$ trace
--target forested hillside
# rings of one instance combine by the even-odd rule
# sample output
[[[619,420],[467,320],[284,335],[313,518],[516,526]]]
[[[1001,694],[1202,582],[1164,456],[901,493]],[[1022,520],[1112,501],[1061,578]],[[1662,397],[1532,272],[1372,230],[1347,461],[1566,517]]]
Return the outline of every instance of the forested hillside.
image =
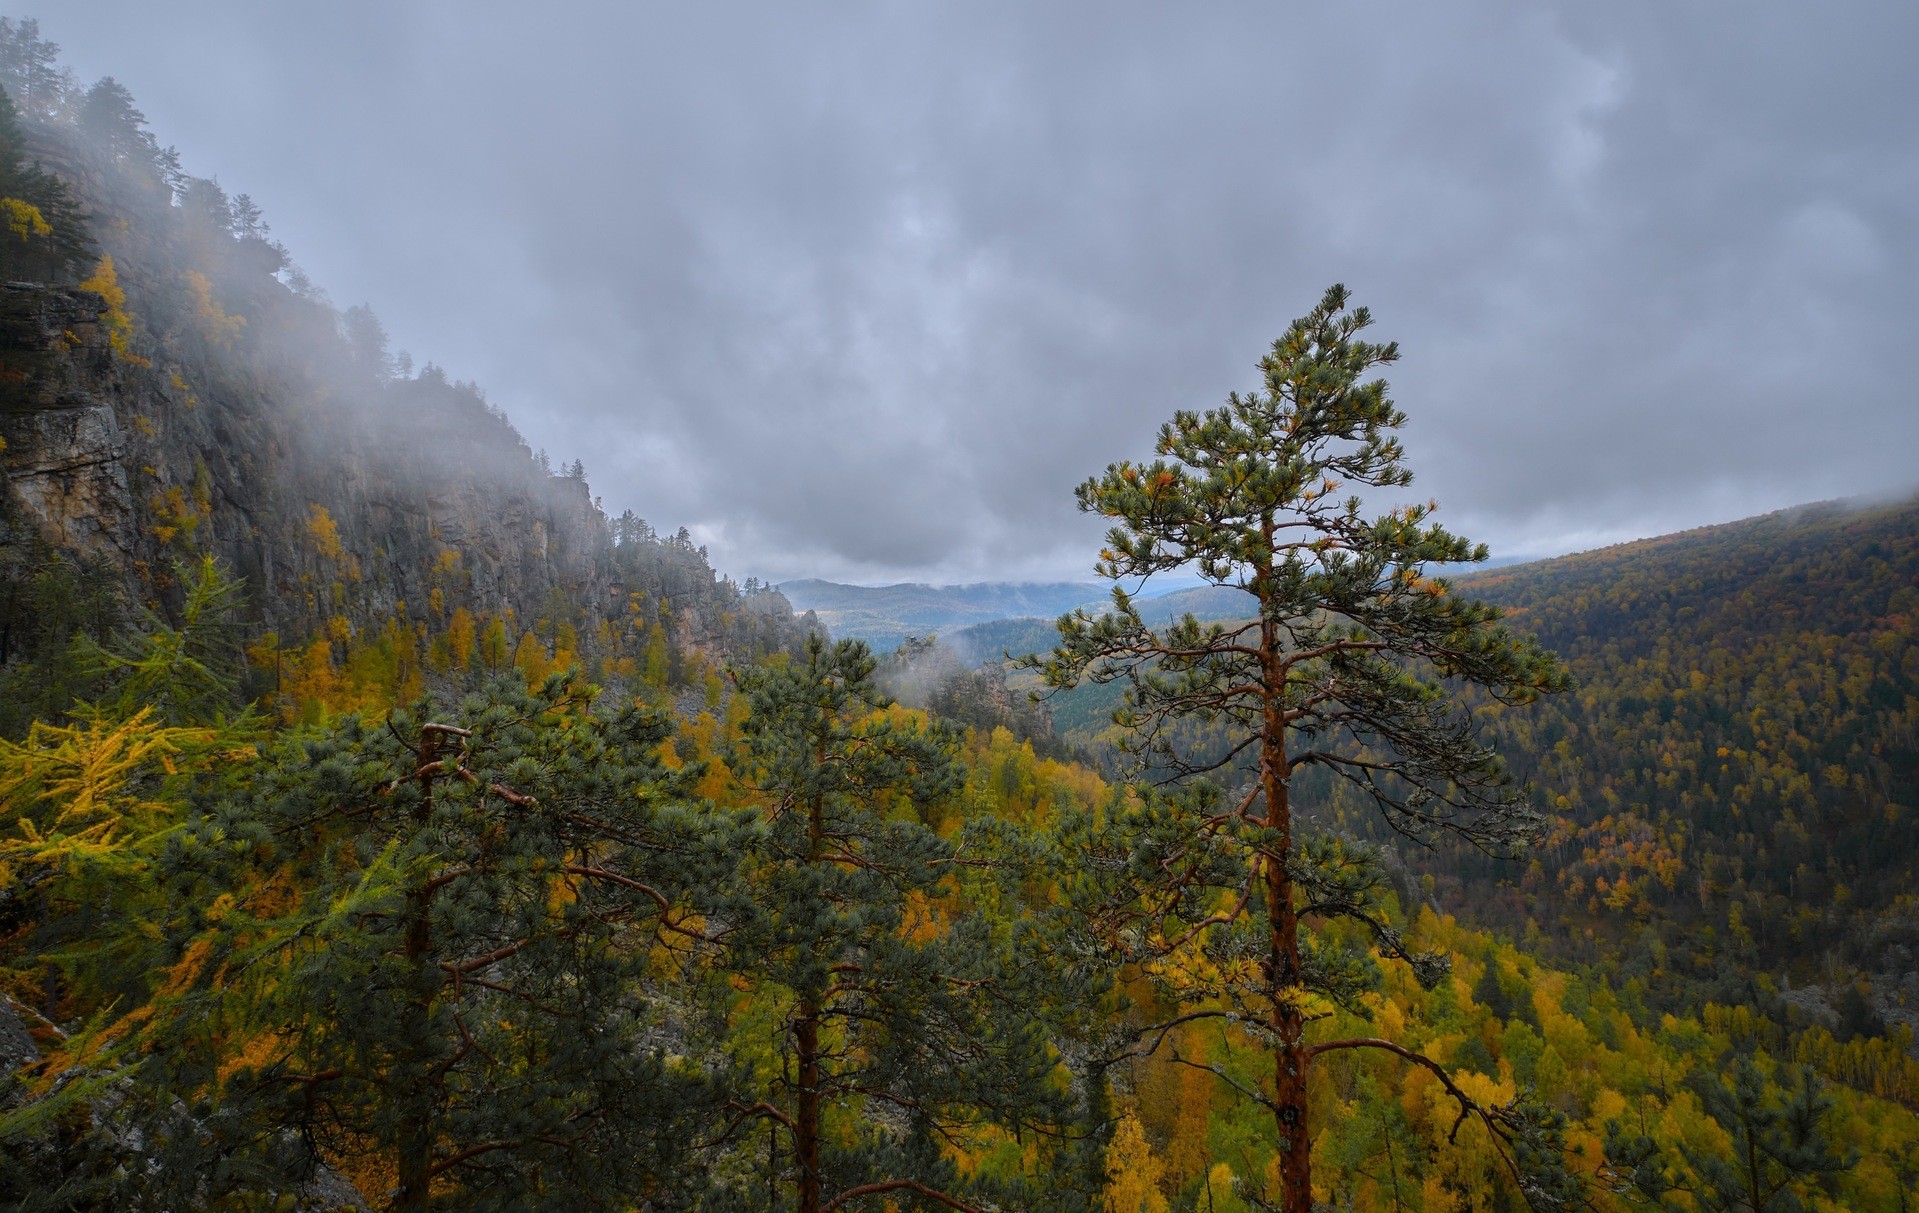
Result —
[[[1297,840],[1247,816],[1234,778],[1129,784],[1104,746],[1143,739],[1087,690],[1042,705],[980,649],[1042,638],[1018,622],[969,637],[964,655],[921,636],[888,655],[827,635],[771,587],[719,577],[690,537],[603,513],[578,462],[555,470],[474,387],[392,354],[369,308],[336,309],[294,266],[251,201],[186,172],[114,81],[76,82],[31,21],[0,20],[0,293],[0,1208],[30,1210],[530,1209],[1238,1213],[1267,1209],[1908,1209],[1919,1196],[1919,1060],[1884,1000],[1911,965],[1915,508],[1812,512],[1489,575],[1470,584],[1569,659],[1573,692],[1550,656],[1423,572],[1461,559],[1450,540],[1397,513],[1377,528],[1396,554],[1350,596],[1425,628],[1482,683],[1546,701],[1477,717],[1541,799],[1490,804],[1523,828],[1548,813],[1530,868],[1368,843],[1368,821],[1301,775]],[[1337,287],[1273,349],[1272,384],[1334,385],[1315,421],[1360,412],[1326,441],[1396,475],[1384,388],[1339,380],[1375,356]],[[1502,795],[1495,762],[1433,715],[1408,747]],[[1335,672],[1421,708],[1425,669],[1371,658]],[[1183,603],[1230,620],[1236,589],[1140,604],[1158,627]],[[1135,635],[1111,620],[1050,633],[1063,650]],[[1134,505],[1173,481],[1142,478],[1115,465],[1107,487]],[[1269,420],[1292,399],[1273,388],[1246,415]],[[1298,902],[1254,895],[1298,874]]]
[[[1577,689],[1523,713],[1482,706],[1480,722],[1555,825],[1524,865],[1449,852],[1435,877],[1441,904],[1573,963],[1594,964],[1662,1007],[1698,1006],[1709,1000],[1766,1001],[1778,1015],[1859,1032],[1919,1016],[1913,959],[1919,936],[1916,803],[1919,785],[1919,500],[1892,504],[1829,504],[1457,578],[1460,588],[1494,603],[1568,661]],[[1096,749],[1124,687],[1117,684],[1052,697],[1047,704],[1067,740]],[[1362,808],[1322,779],[1304,786],[1339,826],[1378,836]],[[995,638],[1018,650],[1039,638],[1035,629],[1006,624]],[[1187,743],[1203,750],[1209,743],[1201,729]],[[1789,1003],[1772,996],[1802,987]]]
[[[1489,726],[1524,777],[1536,783],[1559,824],[1522,875],[1460,862],[1482,921],[1523,932],[1527,919],[1581,927],[1556,936],[1563,955],[1589,960],[1625,949],[1621,976],[1664,999],[1678,986],[1760,980],[1824,987],[1811,1012],[1837,1011],[1847,1034],[1875,1025],[1881,1013],[1909,1023],[1919,1012],[1919,988],[1912,979],[1919,924],[1919,500],[1892,504],[1818,506],[1472,577],[1464,586],[1509,609],[1512,620],[1566,656],[1580,688],[1537,715],[1488,714]],[[1485,885],[1498,881],[1508,895],[1489,896]]]
[[[245,584],[243,612],[266,647],[248,661],[252,689],[283,688],[290,677],[337,686],[338,703],[379,679],[388,695],[469,660],[504,664],[537,648],[564,665],[568,653],[685,685],[691,666],[788,644],[798,635],[777,592],[720,580],[685,534],[661,535],[631,515],[610,522],[597,507],[578,461],[559,468],[531,449],[477,387],[394,355],[370,308],[337,309],[294,265],[255,203],[191,172],[148,130],[131,94],[109,77],[87,87],[72,79],[30,21],[0,31],[0,185],[17,220],[0,245],[10,282],[0,292],[0,716],[8,734],[87,687],[74,642],[102,643],[148,608],[175,616],[183,600],[181,572],[210,557]]]

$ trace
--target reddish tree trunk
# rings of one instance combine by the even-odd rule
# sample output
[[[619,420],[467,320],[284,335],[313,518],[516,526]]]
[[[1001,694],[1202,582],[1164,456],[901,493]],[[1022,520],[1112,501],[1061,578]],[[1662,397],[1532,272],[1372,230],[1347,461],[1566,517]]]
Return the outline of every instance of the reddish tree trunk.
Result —
[[[817,996],[802,993],[795,1031],[799,1078],[794,1133],[799,1170],[798,1191],[798,1213],[819,1213],[822,1204],[821,1137],[822,1074],[819,1041],[821,1006]],[[824,831],[824,795],[816,792],[808,804],[808,863],[819,863]],[[831,723],[830,716],[822,710],[819,737],[814,757],[816,771],[826,765],[826,735]]]
[[[796,1026],[799,1072],[795,1126],[796,1150],[799,1170],[798,1185],[798,1213],[819,1213],[822,1204],[820,1127],[821,1110],[818,1006],[810,999],[802,1000],[800,1017]]]
[[[1283,708],[1277,695],[1267,700],[1264,712],[1261,781],[1267,812],[1264,824],[1277,835],[1264,859],[1270,936],[1267,964],[1273,999],[1269,1026],[1276,1039],[1274,1062],[1274,1091],[1279,1171],[1283,1187],[1281,1208],[1287,1213],[1311,1213],[1311,1140],[1307,1116],[1307,1074],[1310,1058],[1303,1040],[1298,923],[1289,868],[1291,829]],[[1264,646],[1270,686],[1283,686],[1284,672],[1279,666],[1279,640],[1268,623]]]

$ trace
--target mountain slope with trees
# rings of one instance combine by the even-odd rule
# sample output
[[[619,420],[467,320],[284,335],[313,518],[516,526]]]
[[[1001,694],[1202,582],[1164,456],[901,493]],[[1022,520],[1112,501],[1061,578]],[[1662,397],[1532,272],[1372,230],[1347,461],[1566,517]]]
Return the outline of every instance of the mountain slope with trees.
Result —
[[[380,322],[366,306],[338,309],[296,268],[252,200],[192,174],[148,129],[129,92],[109,77],[87,87],[72,79],[31,20],[0,24],[0,161],[0,206],[18,203],[19,230],[0,233],[11,279],[0,291],[0,669],[11,691],[0,728],[17,731],[39,706],[86,689],[70,653],[76,639],[100,642],[143,610],[178,611],[184,567],[211,556],[244,582],[256,635],[273,636],[251,673],[259,686],[283,687],[290,676],[364,685],[376,665],[394,683],[472,660],[504,664],[523,648],[617,664],[683,687],[726,658],[797,643],[789,605],[773,590],[719,578],[684,531],[664,536],[630,514],[609,521],[591,494],[580,463],[555,469],[475,387],[391,352]]]
[[[1653,990],[1686,983],[1751,982],[1767,974],[1781,986],[1822,986],[1820,1017],[1840,1012],[1848,1033],[1870,1025],[1881,1009],[1905,1020],[1919,1012],[1919,989],[1910,984],[1919,937],[1919,562],[1919,498],[1893,503],[1820,505],[1481,575],[1464,582],[1568,659],[1579,689],[1531,719],[1489,713],[1488,728],[1560,822],[1523,875],[1460,861],[1457,869],[1485,921],[1524,931],[1526,919],[1581,928],[1558,936],[1572,958],[1631,945],[1621,976]]]
[[[1511,909],[1534,873],[1368,844],[1354,806],[1313,786],[1314,750],[1292,751],[1291,820],[1234,812],[1229,777],[1171,792],[1082,763],[1002,668],[976,669],[924,637],[881,661],[856,640],[829,643],[774,590],[717,576],[691,538],[599,510],[578,463],[555,471],[474,388],[392,355],[370,309],[334,309],[269,237],[257,206],[184,172],[114,81],[75,82],[31,21],[0,21],[0,86],[18,101],[19,157],[0,147],[4,207],[16,281],[0,288],[0,1209],[541,1209],[1234,1213],[1284,1206],[1407,1210],[1781,1206],[1892,1211],[1919,1199],[1919,1072],[1910,1035],[1870,1020],[1872,987],[1815,1024],[1762,953],[1662,1002],[1682,961],[1636,876],[1556,891],[1550,921],[1462,922],[1464,908]],[[1673,866],[1617,822],[1618,755],[1637,755],[1647,798],[1705,785],[1665,779],[1678,681],[1689,655],[1646,647],[1633,614],[1659,594],[1625,567],[1599,567],[1568,611],[1526,571],[1456,594],[1430,578],[1463,545],[1403,512],[1374,527],[1319,511],[1265,446],[1279,401],[1326,403],[1333,467],[1396,482],[1398,414],[1352,362],[1348,322],[1315,313],[1276,346],[1265,390],[1237,416],[1176,414],[1169,451],[1241,450],[1246,477],[1185,484],[1185,502],[1291,502],[1364,554],[1356,567],[1297,551],[1280,581],[1258,526],[1185,530],[1151,503],[1180,477],[1118,466],[1083,490],[1133,527],[1129,561],[1172,534],[1249,568],[1273,605],[1268,636],[1117,611],[1052,633],[1062,673],[1079,658],[1147,658],[1132,743],[1218,692],[1243,728],[1259,695],[1322,727],[1383,712],[1415,788],[1445,798],[1447,777],[1481,778],[1496,835],[1548,824],[1562,852],[1540,882],[1587,862]],[[1883,596],[1822,607],[1749,572],[1754,598],[1833,625],[1782,657],[1753,629],[1764,680],[1713,664],[1754,722],[1716,735],[1770,758],[1729,819],[1767,823],[1736,870],[1748,899],[1776,881],[1785,821],[1816,822],[1844,863],[1851,819],[1769,800],[1830,751],[1834,790],[1900,789],[1905,751],[1868,742],[1901,727],[1878,663],[1906,652],[1910,543],[1880,526]],[[1435,672],[1516,692],[1558,685],[1550,660],[1472,600],[1483,591],[1626,694],[1595,681],[1516,723]],[[1872,565],[1812,544],[1793,568],[1840,590]],[[1686,872],[1710,839],[1644,809]],[[1480,740],[1540,777],[1540,800],[1515,800]],[[1827,901],[1848,913],[1895,895],[1861,876]],[[1333,646],[1306,657],[1271,647],[1280,626]],[[1393,638],[1403,667],[1330,616]],[[1476,733],[1447,731],[1443,703],[1466,703]],[[1674,599],[1644,617],[1670,632],[1689,603]],[[1849,731],[1827,747],[1825,705]]]
[[[1712,1001],[1766,1001],[1782,1020],[1823,1022],[1847,1037],[1919,1015],[1919,987],[1910,976],[1919,947],[1914,805],[1919,788],[1919,498],[1899,502],[1818,504],[1582,554],[1458,576],[1458,586],[1495,604],[1567,661],[1576,689],[1524,715],[1481,704],[1480,725],[1554,824],[1523,865],[1451,852],[1434,875],[1440,902],[1476,922],[1531,939],[1564,963],[1601,964],[1619,981],[1672,1009]],[[1094,751],[1110,730],[1120,688],[1083,687],[1048,702],[1066,740]],[[1398,841],[1369,827],[1361,806],[1326,781],[1304,785],[1323,822],[1387,843]]]

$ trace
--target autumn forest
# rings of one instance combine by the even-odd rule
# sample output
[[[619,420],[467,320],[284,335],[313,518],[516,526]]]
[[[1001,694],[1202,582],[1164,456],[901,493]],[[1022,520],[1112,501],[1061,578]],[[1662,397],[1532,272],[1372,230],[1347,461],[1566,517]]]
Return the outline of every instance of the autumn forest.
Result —
[[[1919,500],[1829,503],[1550,560],[1502,566],[1406,488],[1421,463],[1387,377],[1400,351],[1353,292],[1314,283],[1244,389],[1212,408],[1169,401],[1160,433],[1126,434],[1131,460],[1062,471],[1058,491],[1109,529],[1087,554],[1111,596],[1053,620],[995,621],[985,645],[914,635],[892,647],[839,636],[770,585],[721,573],[692,536],[604,509],[583,465],[533,450],[481,387],[396,353],[370,307],[336,307],[248,198],[190,172],[115,80],[79,81],[33,20],[0,20],[0,1208],[28,1211],[486,1209],[973,1211],[1911,1210],[1919,1199]],[[1243,610],[1156,616],[1146,589],[1177,577],[1240,591]]]

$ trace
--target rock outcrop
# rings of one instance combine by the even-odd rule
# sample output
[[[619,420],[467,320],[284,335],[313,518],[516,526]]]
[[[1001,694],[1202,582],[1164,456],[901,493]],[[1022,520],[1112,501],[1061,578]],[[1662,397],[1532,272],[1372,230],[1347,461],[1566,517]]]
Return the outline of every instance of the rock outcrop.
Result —
[[[69,286],[13,283],[0,288],[0,574],[27,570],[53,552],[113,570],[129,603],[165,606],[176,563],[212,555],[245,580],[256,619],[289,640],[318,634],[342,620],[353,630],[443,620],[456,608],[513,619],[520,628],[564,617],[583,634],[629,610],[631,595],[671,608],[674,645],[725,655],[729,626],[750,619],[759,632],[792,630],[789,606],[774,593],[749,606],[684,537],[662,538],[634,519],[616,536],[580,474],[555,474],[477,390],[430,370],[415,378],[367,373],[346,357],[329,307],[298,296],[270,276],[256,276],[227,286],[233,332],[211,343],[190,324],[165,320],[178,304],[164,295],[149,296],[158,321],[124,352],[112,348],[101,295]]]
[[[81,556],[109,558],[130,565],[135,548],[131,492],[124,459],[125,445],[113,401],[111,353],[98,320],[105,303],[90,291],[52,289],[27,282],[0,285],[0,442],[0,482],[6,494],[0,510],[0,544],[37,540]]]

